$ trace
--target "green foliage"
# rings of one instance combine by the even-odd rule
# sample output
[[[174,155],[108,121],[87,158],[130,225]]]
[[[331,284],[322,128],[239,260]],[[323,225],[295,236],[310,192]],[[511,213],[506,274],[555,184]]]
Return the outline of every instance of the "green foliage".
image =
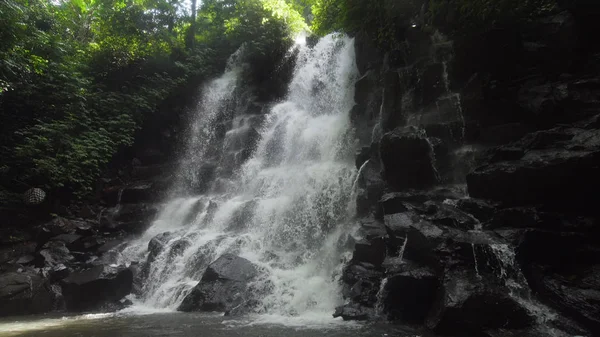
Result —
[[[245,43],[252,60],[264,60],[290,45],[290,36],[308,28],[300,12],[304,8],[296,2],[280,0],[206,0],[198,10],[194,44],[185,44],[192,25],[182,0],[0,0],[0,116],[3,122],[0,128],[0,155],[4,159],[0,169],[0,183],[6,191],[18,191],[28,186],[42,186],[49,190],[62,189],[81,197],[91,191],[98,177],[117,151],[132,144],[135,133],[145,120],[158,113],[160,104],[190,83],[198,83],[220,71],[228,55]]]
[[[398,38],[405,27],[409,17],[420,9],[420,1],[412,0],[399,0],[395,1],[385,0],[373,0],[369,1],[353,0],[312,0],[312,10],[314,17],[312,28],[314,32],[320,35],[324,35],[334,31],[353,33],[360,31],[365,33],[383,50],[398,48],[400,42]]]

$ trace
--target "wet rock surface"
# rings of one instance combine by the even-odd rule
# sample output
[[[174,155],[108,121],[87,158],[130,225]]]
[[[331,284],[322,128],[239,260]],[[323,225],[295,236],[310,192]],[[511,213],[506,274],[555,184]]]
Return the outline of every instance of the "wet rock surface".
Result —
[[[67,310],[79,312],[84,311],[97,310],[115,305],[127,295],[131,293],[133,282],[133,273],[130,269],[121,267],[111,267],[102,265],[98,265],[91,268],[73,273],[61,281],[62,290]]]
[[[194,311],[219,311],[231,315],[238,315],[244,313],[244,308],[250,308],[256,304],[257,294],[250,289],[251,282],[259,276],[259,271],[250,261],[230,254],[225,254],[209,265],[199,283],[186,297],[183,301],[178,310],[187,312]]]
[[[357,57],[364,76],[356,85],[356,106],[351,115],[356,128],[370,127],[372,137],[360,137],[360,150],[356,154],[357,168],[369,158],[383,164],[363,184],[379,191],[370,198],[358,198],[360,230],[354,241],[354,258],[347,263],[342,279],[346,304],[335,312],[345,319],[386,319],[422,324],[445,336],[548,336],[547,326],[559,334],[591,336],[598,334],[598,254],[600,165],[600,88],[597,44],[583,33],[590,27],[597,27],[598,15],[597,5],[559,1],[560,10],[533,19],[518,29],[503,27],[446,41],[442,33],[427,40],[418,38],[420,32],[404,31],[403,62],[395,62],[395,50],[379,56],[363,51],[369,46],[368,31],[357,34]],[[457,23],[451,2],[444,5],[437,25],[448,29]],[[382,224],[386,234],[379,234]]]
[[[381,141],[380,150],[384,173],[383,175],[387,183],[397,189],[410,188],[420,188],[432,186],[438,181],[437,173],[434,164],[433,148],[427,138],[425,131],[411,127],[397,129],[384,135]]]
[[[110,267],[102,259],[109,256],[114,248],[124,241],[125,232],[121,231],[104,232],[102,226],[93,219],[70,219],[62,217],[56,217],[48,222],[25,229],[28,234],[22,237],[33,241],[22,240],[0,248],[0,282],[4,291],[2,295],[3,303],[10,304],[14,308],[0,311],[0,315],[35,314],[63,310],[75,312],[114,309],[123,307],[121,300],[132,291],[127,269],[123,267]],[[91,211],[89,215],[96,216]]]
[[[0,274],[0,299],[3,303],[0,307],[0,316],[7,316],[46,313],[54,309],[54,298],[44,277],[33,269],[24,270],[22,270]]]

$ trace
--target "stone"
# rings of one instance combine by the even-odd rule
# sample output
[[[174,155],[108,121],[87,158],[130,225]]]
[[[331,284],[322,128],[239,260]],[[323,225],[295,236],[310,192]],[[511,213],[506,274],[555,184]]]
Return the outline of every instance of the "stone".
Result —
[[[335,318],[341,317],[345,321],[364,321],[369,320],[369,318],[373,316],[373,311],[358,305],[346,305],[337,307],[333,316]]]
[[[478,278],[475,274],[475,270],[470,270],[459,270],[447,273],[444,277],[441,290],[436,299],[432,310],[426,320],[426,326],[439,334],[460,335],[481,333],[489,329],[520,329],[530,327],[536,319],[525,308],[509,295],[508,290],[499,287],[484,278]]]
[[[406,199],[401,197],[403,196],[394,193],[390,193],[383,196],[380,201],[381,208],[384,215],[400,213],[405,212],[409,210],[405,203],[406,203]]]
[[[250,261],[230,254],[224,254],[208,266],[198,285],[187,295],[178,309],[180,311],[188,312],[195,311],[212,311],[229,312],[236,307],[254,305],[258,294],[252,293],[250,287],[250,283],[259,277],[259,271]]]
[[[575,272],[572,271],[566,276],[545,272],[540,276],[539,289],[545,300],[557,308],[562,313],[575,319],[591,331],[594,336],[600,333],[600,299],[600,265],[595,265]]]
[[[381,141],[380,149],[383,166],[383,175],[386,181],[394,188],[398,190],[402,190],[408,188],[417,188],[422,189],[430,187],[437,183],[439,179],[435,168],[433,150],[423,130],[413,127],[407,127],[403,128],[398,128],[391,132],[384,135]]]
[[[35,231],[36,231],[35,239],[38,243],[42,244],[46,242],[52,237],[57,236],[63,234],[71,234],[75,232],[77,228],[75,223],[65,218],[59,217],[55,217],[54,219],[42,225],[36,227]]]
[[[470,197],[489,199],[499,202],[506,206],[543,205],[554,210],[565,210],[592,213],[599,200],[595,188],[600,182],[600,169],[597,164],[600,160],[600,130],[588,130],[568,128],[558,128],[551,130],[537,132],[522,139],[517,145],[528,150],[520,160],[509,160],[486,164],[478,168],[466,177]]]
[[[173,237],[172,233],[166,232],[157,235],[149,241],[148,246],[148,253],[149,251],[148,260],[149,263],[153,262],[162,252],[165,249],[166,245]]]
[[[72,273],[60,282],[67,310],[79,312],[84,311],[97,310],[108,304],[118,302],[131,293],[133,284],[133,273],[130,269],[123,267],[111,267],[104,265],[98,265],[89,269]]]
[[[115,239],[108,241],[102,245],[97,248],[97,252],[100,254],[104,254],[109,252],[113,250],[118,247],[125,242],[125,240],[121,238],[119,239]]]
[[[479,199],[467,198],[465,199],[459,199],[457,202],[457,208],[465,212],[470,214],[481,222],[484,222],[490,220],[494,214],[495,209],[495,205]]]
[[[377,162],[370,159],[366,164],[363,165],[357,180],[357,189],[358,187],[356,202],[357,212],[357,216],[362,217],[377,212],[378,202],[383,194],[385,183],[382,178],[380,172],[380,168]]]
[[[53,296],[48,289],[44,278],[36,272],[30,269],[27,269],[21,272],[11,272],[0,274],[0,301],[3,305],[0,305],[0,316],[29,315],[46,313],[52,311],[54,302]]]
[[[89,236],[83,237],[75,241],[68,246],[70,250],[81,252],[94,252],[101,246],[106,243],[105,239],[99,236],[93,235],[95,236]]]
[[[66,264],[75,259],[69,250],[64,242],[60,241],[50,241],[46,243],[38,253],[43,260],[43,265],[45,266],[52,267],[61,264]]]
[[[44,268],[47,275],[48,280],[53,283],[61,280],[69,276],[71,272],[71,271],[68,267],[63,264],[58,264],[51,267]]]
[[[380,268],[368,263],[359,263],[353,262],[344,268],[342,274],[342,294],[348,305],[344,306],[345,310],[341,307],[339,313],[335,317],[343,316],[347,320],[367,319],[365,317],[359,318],[360,315],[351,314],[351,312],[362,312],[370,316],[378,300],[378,294],[381,287],[381,283],[384,273]]]
[[[429,201],[423,204],[426,208],[428,214],[424,214],[423,218],[435,224],[448,227],[466,230],[474,230],[478,222],[475,218],[455,207],[441,202]]]
[[[155,204],[137,203],[135,204],[124,204],[115,209],[110,209],[104,212],[99,224],[103,230],[113,232],[122,230],[128,233],[132,233],[136,234],[141,233],[148,228],[160,210]]]
[[[62,234],[55,237],[51,238],[51,241],[59,241],[64,243],[68,245],[69,244],[71,244],[76,241],[82,238],[82,236],[77,234]]]
[[[386,244],[383,238],[375,238],[370,240],[361,240],[356,242],[352,260],[354,262],[364,262],[372,264],[376,266],[381,265],[385,258],[386,254]]]
[[[16,243],[6,246],[0,247],[0,264],[18,260],[23,256],[31,255],[36,251],[37,245],[35,242],[29,242],[24,242]]]
[[[422,324],[425,320],[433,304],[438,290],[439,282],[438,277],[434,270],[430,268],[402,261],[400,265],[394,268],[395,270],[391,275],[387,276],[387,281],[383,289],[385,296],[383,300],[383,307],[388,319],[393,320],[399,320],[405,322]]]

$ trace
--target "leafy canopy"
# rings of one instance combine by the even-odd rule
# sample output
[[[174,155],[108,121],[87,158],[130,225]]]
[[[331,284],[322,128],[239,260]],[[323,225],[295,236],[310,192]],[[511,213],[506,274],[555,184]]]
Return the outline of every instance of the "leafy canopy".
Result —
[[[305,7],[297,1],[275,0],[206,0],[197,8],[190,8],[190,3],[177,0],[0,0],[0,117],[3,121],[0,127],[0,190],[18,191],[31,186],[41,186],[51,191],[65,191],[82,197],[90,192],[104,169],[118,151],[133,144],[136,133],[144,122],[159,113],[163,102],[180,94],[184,88],[193,86],[221,71],[226,57],[246,42],[254,59],[268,57],[273,50],[286,48],[293,35],[308,28],[303,16]]]

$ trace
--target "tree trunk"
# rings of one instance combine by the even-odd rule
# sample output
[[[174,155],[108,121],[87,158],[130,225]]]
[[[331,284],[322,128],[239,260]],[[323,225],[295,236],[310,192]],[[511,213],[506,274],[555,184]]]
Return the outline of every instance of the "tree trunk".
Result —
[[[195,43],[196,25],[196,10],[197,0],[192,0],[191,3],[191,23],[190,28],[188,32],[187,47],[190,48],[194,47]]]

